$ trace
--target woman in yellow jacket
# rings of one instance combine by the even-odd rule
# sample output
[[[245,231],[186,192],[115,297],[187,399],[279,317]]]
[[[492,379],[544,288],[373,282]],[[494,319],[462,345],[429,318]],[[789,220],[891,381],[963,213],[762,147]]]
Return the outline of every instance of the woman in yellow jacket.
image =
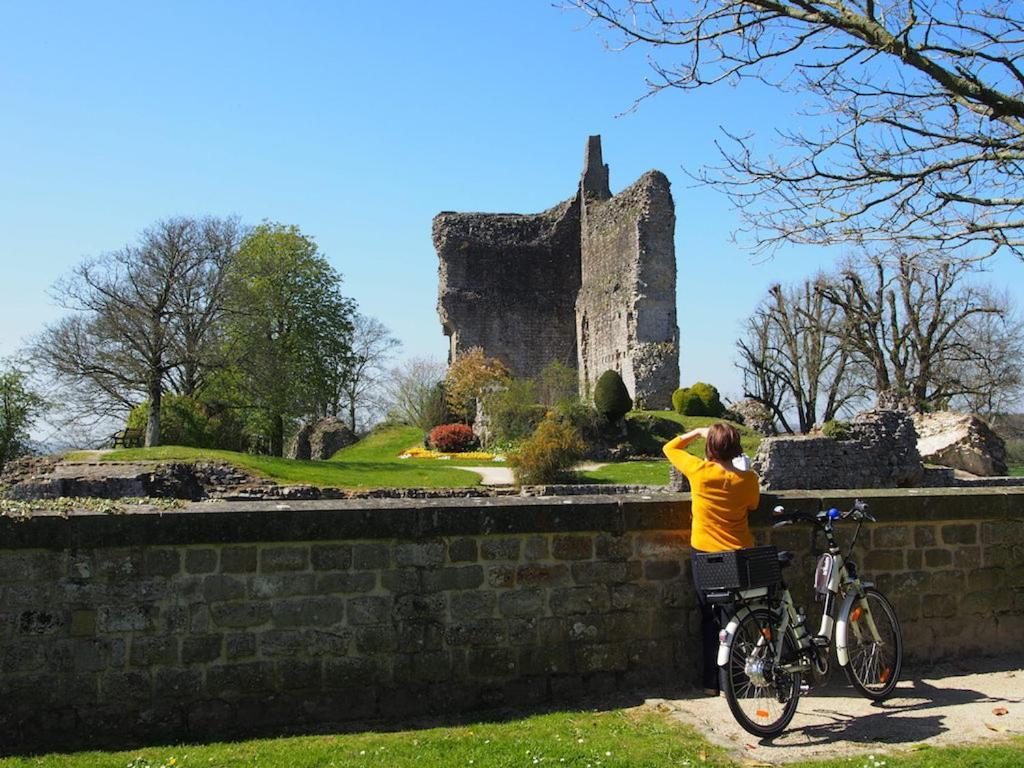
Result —
[[[675,438],[664,445],[663,450],[669,461],[689,480],[692,502],[691,547],[694,552],[718,552],[753,547],[754,541],[748,522],[748,513],[757,508],[759,501],[759,482],[756,473],[737,468],[732,461],[742,455],[739,432],[731,425],[716,423],[711,426],[696,429]],[[705,693],[717,696],[719,688],[717,653],[720,624],[713,608],[704,602],[702,594],[698,593],[702,617],[702,679]],[[700,459],[686,452],[686,447],[698,438],[705,438],[705,460]]]

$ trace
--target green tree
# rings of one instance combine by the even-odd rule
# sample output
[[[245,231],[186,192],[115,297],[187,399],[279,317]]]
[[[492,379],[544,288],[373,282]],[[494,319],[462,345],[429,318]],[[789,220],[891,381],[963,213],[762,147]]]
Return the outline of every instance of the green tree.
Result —
[[[42,397],[32,390],[25,375],[11,366],[0,372],[0,472],[7,462],[29,452],[29,431],[35,421],[45,410],[46,404]]]
[[[260,413],[269,431],[270,454],[282,456],[286,425],[302,415],[327,412],[341,388],[339,378],[349,359],[355,304],[341,294],[341,277],[319,252],[316,243],[294,226],[266,223],[255,228],[243,241],[228,273],[225,336],[230,358],[240,374],[238,381],[244,395]]]

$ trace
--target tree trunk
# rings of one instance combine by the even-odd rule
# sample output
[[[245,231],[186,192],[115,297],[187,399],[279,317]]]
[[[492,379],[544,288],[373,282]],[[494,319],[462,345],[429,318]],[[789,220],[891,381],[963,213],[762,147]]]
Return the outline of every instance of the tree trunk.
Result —
[[[354,435],[356,431],[356,402],[354,398],[349,398],[349,404],[348,408],[349,414],[349,426]]]
[[[145,439],[145,448],[160,446],[161,426],[161,418],[162,386],[159,377],[153,377],[148,384],[149,408]]]
[[[270,446],[270,452],[272,456],[282,457],[284,448],[284,420],[282,414],[276,414],[273,418],[273,425]]]

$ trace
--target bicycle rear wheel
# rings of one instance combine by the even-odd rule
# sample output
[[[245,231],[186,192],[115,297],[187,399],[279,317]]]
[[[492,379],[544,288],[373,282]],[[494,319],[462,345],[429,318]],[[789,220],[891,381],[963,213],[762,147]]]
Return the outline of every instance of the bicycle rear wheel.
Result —
[[[901,670],[903,650],[901,633],[895,611],[889,601],[879,592],[872,588],[865,588],[863,598],[853,602],[847,621],[847,644],[849,660],[844,669],[850,682],[859,693],[872,700],[881,701],[891,695],[897,684]],[[875,632],[870,629],[873,621]]]
[[[771,612],[765,609],[756,609],[746,614],[737,627],[731,646],[728,660],[722,671],[722,686],[732,714],[744,730],[756,736],[767,737],[777,735],[789,724],[796,710],[800,692],[801,676],[799,672],[786,672],[774,664],[774,643],[769,641],[773,636],[775,624]],[[788,633],[784,639],[782,663],[794,662],[796,658],[796,648]]]

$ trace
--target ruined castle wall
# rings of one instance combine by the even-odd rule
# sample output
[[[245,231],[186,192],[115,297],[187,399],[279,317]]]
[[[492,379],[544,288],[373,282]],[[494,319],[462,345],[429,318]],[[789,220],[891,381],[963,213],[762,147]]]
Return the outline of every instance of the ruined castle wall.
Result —
[[[573,300],[580,284],[579,206],[575,198],[536,215],[461,213],[442,212],[433,221],[433,240],[440,259],[438,308],[445,334],[450,337],[450,360],[473,347],[481,347],[487,356],[502,359],[516,377],[534,377],[548,362],[557,361],[575,367],[577,357]]]
[[[669,407],[673,390],[678,386],[678,335],[675,304],[676,272],[674,246],[675,210],[666,176],[653,170],[612,199],[586,196],[581,218],[581,289],[576,301],[576,321],[581,389],[591,391],[598,377],[606,370],[617,370],[636,402],[647,407]]]

